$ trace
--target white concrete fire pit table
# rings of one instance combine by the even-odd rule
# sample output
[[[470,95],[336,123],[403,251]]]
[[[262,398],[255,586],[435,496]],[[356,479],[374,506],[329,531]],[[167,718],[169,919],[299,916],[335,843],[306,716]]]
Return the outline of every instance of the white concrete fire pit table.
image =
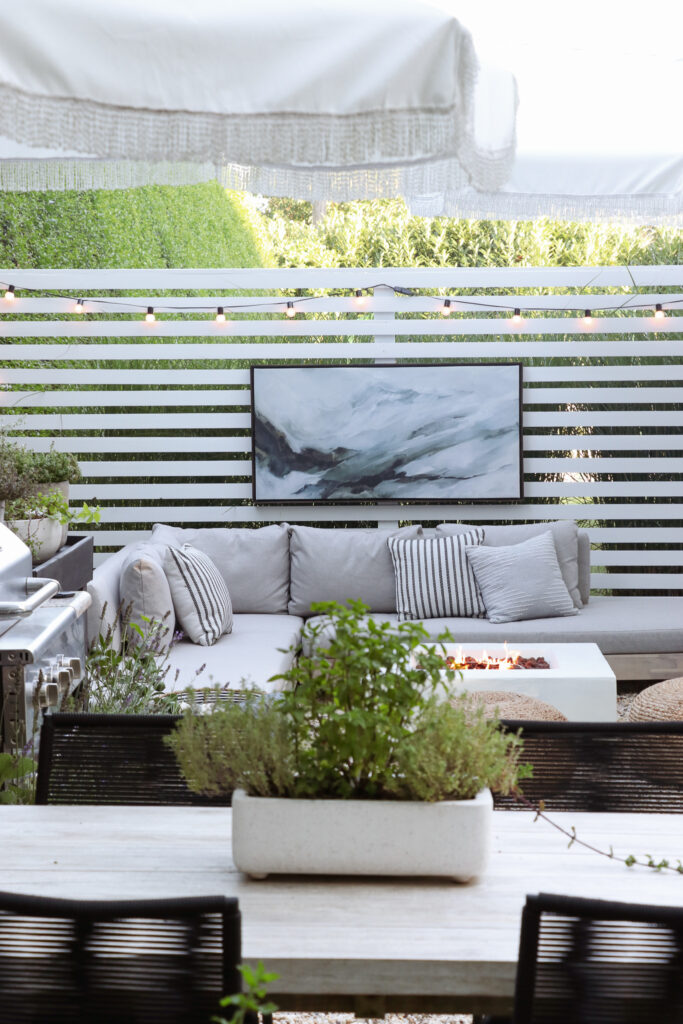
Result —
[[[453,686],[453,693],[492,690],[520,693],[546,702],[554,706],[570,720],[583,721],[616,721],[616,678],[596,643],[525,643],[513,646],[524,657],[544,657],[551,667],[546,669],[462,669],[462,680],[457,674]],[[470,656],[481,658],[483,651],[490,656],[503,657],[514,649],[512,644],[506,649],[503,645],[445,644],[447,656]]]

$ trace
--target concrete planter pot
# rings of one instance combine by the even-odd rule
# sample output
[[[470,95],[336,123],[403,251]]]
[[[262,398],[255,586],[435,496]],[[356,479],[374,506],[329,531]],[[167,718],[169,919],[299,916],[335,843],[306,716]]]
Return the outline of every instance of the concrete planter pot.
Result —
[[[13,532],[31,548],[34,564],[41,563],[55,555],[62,546],[64,538],[64,529],[62,524],[51,518],[37,518],[29,520],[14,520],[9,524]]]
[[[232,849],[235,866],[253,878],[264,878],[270,873],[449,877],[462,883],[478,876],[485,870],[491,849],[493,801],[489,790],[483,790],[472,800],[429,803],[400,801],[340,800],[314,800],[252,797],[237,789],[232,798]]]

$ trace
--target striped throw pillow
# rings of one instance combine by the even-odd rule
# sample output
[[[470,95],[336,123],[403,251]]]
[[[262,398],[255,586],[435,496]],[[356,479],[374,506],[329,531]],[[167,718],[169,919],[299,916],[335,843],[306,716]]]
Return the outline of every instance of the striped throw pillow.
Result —
[[[466,557],[465,547],[483,544],[484,529],[475,529],[462,535],[430,538],[406,539],[397,536],[388,538],[388,542],[394,566],[396,585],[396,603],[399,620],[451,617],[485,617],[486,610],[473,572]]]
[[[169,546],[164,561],[164,568],[168,581],[178,623],[192,642],[205,646],[213,646],[223,634],[232,631],[233,620],[231,600],[226,583],[213,562],[207,555],[187,543],[180,549]]]

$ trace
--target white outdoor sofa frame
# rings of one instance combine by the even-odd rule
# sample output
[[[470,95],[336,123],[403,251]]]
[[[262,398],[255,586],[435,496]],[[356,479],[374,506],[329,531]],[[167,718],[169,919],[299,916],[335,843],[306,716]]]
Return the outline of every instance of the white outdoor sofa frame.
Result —
[[[155,520],[184,525],[277,522],[375,523],[390,528],[400,520],[506,522],[569,518],[585,523],[593,546],[592,588],[648,594],[683,592],[682,497],[683,265],[605,268],[189,270],[0,270],[0,282],[15,285],[17,298],[0,301],[1,422],[36,448],[76,452],[85,480],[72,488],[72,499],[99,502],[103,519],[96,533],[98,561],[123,544],[146,535]],[[511,505],[254,507],[251,501],[249,364],[311,360],[335,362],[425,360],[523,362],[525,500]],[[683,652],[609,658],[618,679],[653,679],[683,673]],[[452,297],[451,316],[440,316],[438,293]],[[283,317],[285,301],[295,303],[296,321]],[[73,314],[76,297],[85,299],[86,317]],[[145,322],[146,306],[157,308],[157,322]],[[522,325],[512,322],[511,306],[521,308]],[[214,322],[217,306],[225,307],[226,323]],[[179,306],[173,319],[163,319],[162,309]],[[585,307],[595,311],[590,325],[581,320]],[[320,296],[302,305],[294,293]],[[663,306],[664,319],[652,316],[657,302]],[[353,292],[368,289],[361,306]],[[254,319],[243,314],[257,312],[271,315]],[[406,295],[393,288],[430,293]],[[49,312],[55,319],[31,319]]]

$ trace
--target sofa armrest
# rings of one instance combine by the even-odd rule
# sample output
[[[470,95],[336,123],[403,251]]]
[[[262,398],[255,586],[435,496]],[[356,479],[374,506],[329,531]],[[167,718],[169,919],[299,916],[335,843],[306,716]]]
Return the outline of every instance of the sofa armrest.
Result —
[[[108,557],[94,570],[93,577],[86,587],[93,601],[87,613],[87,623],[88,645],[91,646],[97,639],[99,635],[111,634],[111,643],[115,650],[120,651],[122,640],[120,609],[119,581],[122,568],[134,546],[133,544],[125,546]]]

